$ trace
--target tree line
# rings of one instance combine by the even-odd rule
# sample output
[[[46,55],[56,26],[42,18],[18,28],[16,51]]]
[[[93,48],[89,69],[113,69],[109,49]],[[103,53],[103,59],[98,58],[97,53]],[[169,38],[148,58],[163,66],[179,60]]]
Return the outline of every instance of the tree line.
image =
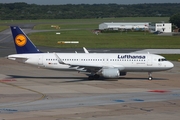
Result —
[[[93,5],[87,4],[79,4],[53,5],[45,5],[29,4],[22,2],[18,3],[0,3],[0,20],[17,20],[44,19],[71,19],[92,18],[97,18],[118,17],[158,17],[156,16],[165,17],[169,17],[173,15],[174,13],[178,13],[180,10],[180,3],[169,3],[149,4],[133,4],[129,5],[113,4],[91,4]]]

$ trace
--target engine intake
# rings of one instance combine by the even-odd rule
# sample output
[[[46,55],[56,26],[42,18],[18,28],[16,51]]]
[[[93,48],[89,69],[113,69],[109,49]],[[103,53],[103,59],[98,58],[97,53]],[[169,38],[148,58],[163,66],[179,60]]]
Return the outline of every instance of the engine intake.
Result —
[[[117,69],[113,68],[110,68],[106,69],[102,69],[102,72],[101,73],[103,77],[108,78],[120,78],[118,77],[122,76],[126,75],[126,72],[121,72]]]

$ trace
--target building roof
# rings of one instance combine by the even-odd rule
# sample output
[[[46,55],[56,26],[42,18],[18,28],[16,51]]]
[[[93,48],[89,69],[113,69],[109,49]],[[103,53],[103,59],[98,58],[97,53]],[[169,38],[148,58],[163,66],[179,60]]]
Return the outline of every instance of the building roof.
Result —
[[[149,24],[151,22],[106,22],[101,24],[112,25],[140,25]]]

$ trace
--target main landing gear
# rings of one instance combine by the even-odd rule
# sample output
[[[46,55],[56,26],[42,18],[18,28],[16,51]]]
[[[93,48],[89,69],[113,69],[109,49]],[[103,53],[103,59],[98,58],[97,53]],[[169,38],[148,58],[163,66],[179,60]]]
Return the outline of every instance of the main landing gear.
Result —
[[[90,80],[100,79],[99,78],[100,76],[96,74],[92,75],[91,75],[87,78]]]
[[[149,78],[148,76],[148,80],[152,80],[153,79],[152,74],[151,72],[148,72]]]

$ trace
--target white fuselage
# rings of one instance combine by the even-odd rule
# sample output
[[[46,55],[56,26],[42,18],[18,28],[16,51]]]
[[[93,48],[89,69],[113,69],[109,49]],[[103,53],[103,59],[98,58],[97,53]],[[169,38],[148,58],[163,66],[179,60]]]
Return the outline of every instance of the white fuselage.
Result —
[[[110,68],[116,68],[120,70],[118,71],[129,72],[150,72],[167,70],[171,69],[174,65],[170,62],[165,60],[165,58],[159,55],[149,54],[143,54],[123,53],[88,53],[90,54],[82,53],[36,53],[34,54],[19,54],[9,55],[8,57],[9,59],[18,60],[25,63],[40,66],[46,68],[52,69],[73,70],[81,70],[77,68],[79,67],[78,66],[84,67],[82,66],[89,67]],[[60,64],[56,55],[62,60],[65,64]]]

